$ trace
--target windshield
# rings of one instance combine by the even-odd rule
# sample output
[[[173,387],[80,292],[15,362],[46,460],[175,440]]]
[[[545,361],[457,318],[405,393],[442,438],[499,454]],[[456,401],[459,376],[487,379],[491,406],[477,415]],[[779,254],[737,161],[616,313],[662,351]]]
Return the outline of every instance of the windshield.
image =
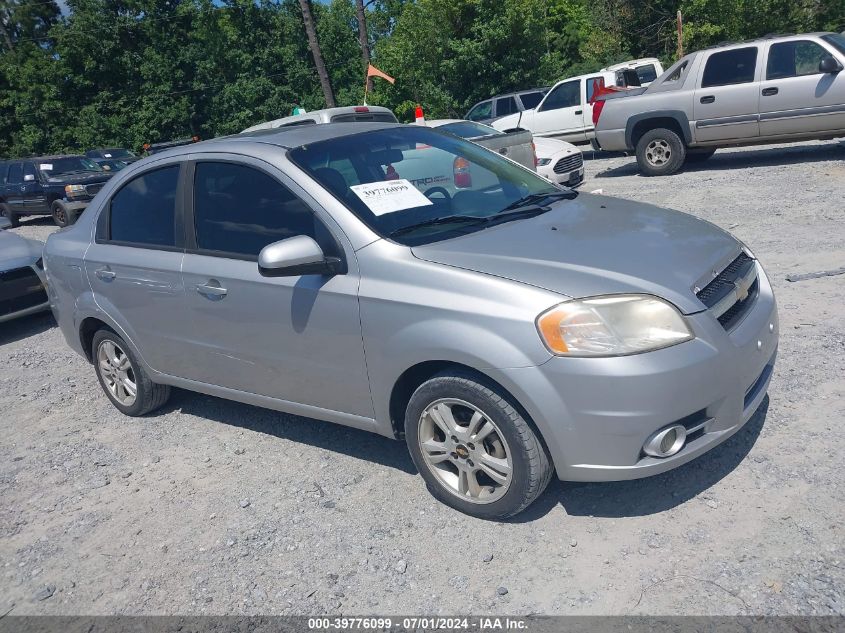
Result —
[[[103,158],[112,159],[132,158],[135,157],[135,154],[129,150],[121,148],[115,148],[111,149],[104,149],[99,151]]]
[[[845,35],[839,34],[828,34],[822,36],[822,39],[833,46],[841,53],[845,54]]]
[[[48,177],[77,172],[93,171],[98,172],[103,170],[91,159],[83,157],[64,157],[62,158],[56,158],[39,160],[38,165],[39,170]]]
[[[447,132],[459,137],[468,139],[494,135],[500,135],[503,133],[493,128],[486,125],[470,121],[459,121],[438,126],[437,129]]]
[[[533,200],[563,194],[562,190],[528,170],[479,146],[447,134],[419,126],[403,126],[325,140],[290,150],[289,157],[344,204],[378,234],[408,245],[422,244],[486,228],[485,220],[518,207],[523,199]]]

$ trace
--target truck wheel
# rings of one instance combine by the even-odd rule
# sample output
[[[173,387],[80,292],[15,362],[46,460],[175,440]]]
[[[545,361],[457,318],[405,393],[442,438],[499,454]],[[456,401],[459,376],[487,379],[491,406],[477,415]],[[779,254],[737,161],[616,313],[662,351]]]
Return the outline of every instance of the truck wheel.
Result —
[[[639,140],[636,147],[636,155],[639,168],[643,175],[650,176],[670,175],[678,171],[683,164],[686,157],[686,148],[678,134],[667,128],[658,128],[646,132]]]
[[[7,218],[13,228],[20,226],[19,216],[11,211],[10,207],[6,203],[0,204],[0,215]]]
[[[716,150],[715,148],[703,150],[687,150],[686,162],[693,163],[697,163],[705,161],[711,157],[715,154]]]
[[[76,221],[76,212],[68,210],[61,202],[55,202],[52,208],[52,217],[55,224],[60,227],[65,227],[71,225]]]
[[[500,520],[517,514],[533,502],[548,485],[554,470],[545,448],[535,431],[505,394],[471,374],[459,372],[444,372],[423,383],[413,394],[406,409],[405,424],[406,440],[413,460],[432,495],[443,503],[474,517],[491,520]]]

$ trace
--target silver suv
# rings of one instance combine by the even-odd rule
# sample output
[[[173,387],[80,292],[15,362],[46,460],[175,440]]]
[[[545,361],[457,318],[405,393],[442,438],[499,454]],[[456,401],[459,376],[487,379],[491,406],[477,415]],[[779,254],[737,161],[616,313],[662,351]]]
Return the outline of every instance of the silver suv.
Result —
[[[725,231],[691,216],[655,207],[560,189],[530,170],[463,139],[421,126],[351,123],[306,126],[199,143],[143,159],[115,175],[72,228],[49,236],[44,255],[53,310],[68,344],[92,363],[105,393],[119,411],[137,417],[162,406],[174,386],[401,438],[435,497],[475,517],[502,518],[521,511],[541,493],[551,478],[588,481],[629,479],[661,473],[701,455],[738,431],[763,401],[775,359],[778,337],[775,301],[767,278],[749,250]]]
[[[607,95],[595,104],[593,111],[597,142],[601,149],[615,151],[635,151],[640,171],[646,175],[666,175],[678,171],[686,161],[708,159],[719,147],[834,138],[845,135],[845,36],[833,33],[811,33],[798,35],[773,37],[736,44],[722,45],[693,53],[679,60],[647,88]]]

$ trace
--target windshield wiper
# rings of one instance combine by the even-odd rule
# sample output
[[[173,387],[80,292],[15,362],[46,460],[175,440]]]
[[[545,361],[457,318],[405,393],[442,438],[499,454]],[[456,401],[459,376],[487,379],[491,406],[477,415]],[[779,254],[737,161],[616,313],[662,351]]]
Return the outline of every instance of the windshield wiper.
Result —
[[[505,212],[538,203],[547,199],[561,199],[559,198],[574,199],[578,194],[573,191],[555,191],[553,192],[539,193],[529,194],[517,200],[503,208],[496,214],[498,215]]]
[[[426,227],[443,225],[455,223],[478,224],[482,224],[487,222],[489,218],[475,216],[461,215],[437,217],[414,224],[396,229],[389,234],[390,237],[400,235],[413,230]]]

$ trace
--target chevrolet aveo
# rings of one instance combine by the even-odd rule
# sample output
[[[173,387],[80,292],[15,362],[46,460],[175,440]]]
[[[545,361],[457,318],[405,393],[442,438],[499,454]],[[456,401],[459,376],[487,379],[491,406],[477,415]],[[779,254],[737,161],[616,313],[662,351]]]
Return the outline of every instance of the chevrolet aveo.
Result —
[[[124,415],[141,416],[164,404],[173,386],[402,438],[433,496],[462,512],[491,520],[514,515],[538,497],[551,479],[590,481],[622,480],[658,474],[692,460],[737,432],[763,401],[776,357],[778,326],[773,291],[759,263],[743,244],[712,224],[675,211],[558,188],[536,174],[470,142],[419,126],[354,122],[275,130],[188,145],[135,163],[110,180],[74,226],[50,236],[44,254],[52,308],[68,343],[91,362],[106,395]]]

